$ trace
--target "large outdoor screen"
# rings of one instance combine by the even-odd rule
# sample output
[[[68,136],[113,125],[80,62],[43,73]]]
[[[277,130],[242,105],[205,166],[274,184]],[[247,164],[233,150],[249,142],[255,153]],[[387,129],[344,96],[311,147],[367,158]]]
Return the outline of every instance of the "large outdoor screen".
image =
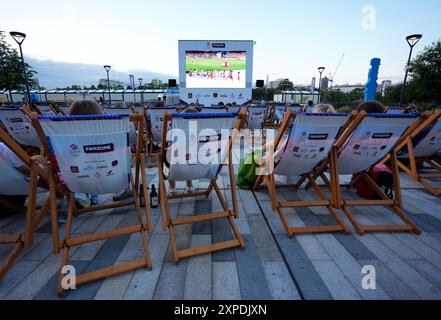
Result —
[[[186,51],[186,88],[214,88],[218,89],[223,88],[246,88],[246,51]]]

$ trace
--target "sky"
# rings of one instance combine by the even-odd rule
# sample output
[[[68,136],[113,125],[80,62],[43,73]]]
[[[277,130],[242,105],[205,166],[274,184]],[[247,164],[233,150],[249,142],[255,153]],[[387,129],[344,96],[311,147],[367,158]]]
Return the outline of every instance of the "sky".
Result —
[[[161,1],[141,0],[111,1],[78,1],[48,0],[35,1],[15,0],[0,0],[0,31],[20,31],[28,34],[23,47],[25,58],[44,60],[50,60],[53,66],[56,62],[96,65],[97,69],[104,64],[110,64],[113,70],[125,73],[135,72],[153,72],[178,77],[178,40],[256,40],[254,48],[253,79],[266,79],[289,78],[296,84],[309,84],[312,77],[318,77],[317,66],[327,67],[323,75],[333,74],[343,53],[345,57],[334,79],[335,84],[366,83],[371,58],[382,58],[379,78],[400,81],[403,77],[409,49],[405,39],[408,34],[420,33],[425,35],[415,49],[416,54],[426,46],[441,38],[441,1],[437,0],[317,0],[313,1],[285,0],[264,1],[260,0],[186,1],[173,0]],[[47,73],[39,79],[43,84],[49,81]],[[16,45],[8,35],[9,43]],[[63,72],[61,66],[56,72]],[[97,70],[98,74],[104,70]]]

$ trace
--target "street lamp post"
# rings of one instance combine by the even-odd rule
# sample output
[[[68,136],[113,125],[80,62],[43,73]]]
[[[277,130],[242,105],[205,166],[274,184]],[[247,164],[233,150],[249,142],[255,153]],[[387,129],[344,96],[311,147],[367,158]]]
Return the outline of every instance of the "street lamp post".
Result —
[[[110,83],[109,72],[111,68],[111,66],[107,65],[105,65],[104,68],[105,69],[107,73],[107,77],[108,91],[108,101],[110,105],[111,103],[111,98],[110,87]]]
[[[322,78],[322,73],[324,72],[325,68],[326,67],[319,67],[318,70],[320,75],[319,80],[319,97],[318,101],[320,104],[321,100],[321,94]]]
[[[408,75],[410,68],[411,59],[414,46],[419,42],[422,37],[422,34],[413,34],[415,35],[410,35],[406,37],[406,40],[410,47],[409,57],[408,58],[404,80],[402,86],[400,98],[400,105],[401,109],[403,107],[403,103],[404,97],[407,81]]]
[[[22,49],[22,44],[26,37],[26,34],[20,32],[12,31],[11,30],[10,34],[17,43],[19,46],[20,53],[21,57],[21,60],[23,71],[26,89],[27,101],[30,107],[31,104],[31,98],[29,86],[27,76],[25,64]]]

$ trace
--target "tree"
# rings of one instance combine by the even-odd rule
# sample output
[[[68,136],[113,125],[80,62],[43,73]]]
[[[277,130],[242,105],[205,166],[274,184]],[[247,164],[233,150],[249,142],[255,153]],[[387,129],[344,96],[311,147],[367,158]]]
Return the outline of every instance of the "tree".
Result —
[[[289,79],[285,79],[280,82],[281,83],[277,86],[276,90],[283,91],[295,90],[294,89],[293,81],[292,83]]]
[[[21,58],[18,53],[17,50],[12,48],[11,45],[6,42],[6,36],[4,32],[0,30],[0,89],[17,90],[23,90],[25,82],[22,65],[21,62]],[[28,80],[28,84],[35,87],[36,83],[34,76],[37,72],[35,72],[29,64],[25,63],[25,68]]]
[[[406,91],[407,102],[417,101],[437,104],[441,103],[441,39],[435,42],[428,46],[412,61],[411,66],[413,70],[413,77]]]

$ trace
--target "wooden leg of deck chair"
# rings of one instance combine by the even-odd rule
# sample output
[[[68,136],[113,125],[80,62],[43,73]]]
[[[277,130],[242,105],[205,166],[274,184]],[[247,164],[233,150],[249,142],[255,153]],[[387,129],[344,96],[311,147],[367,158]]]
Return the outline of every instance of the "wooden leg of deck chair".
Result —
[[[173,225],[170,220],[169,227],[170,239],[170,243],[175,264],[177,264],[179,261],[179,256],[175,234],[174,226]]]
[[[264,180],[264,176],[258,176],[252,189],[254,191],[258,190],[260,186]]]
[[[49,210],[50,206],[50,201],[48,198],[45,203],[36,216],[33,213],[34,211],[27,210],[27,220],[31,220],[30,221],[29,225],[27,222],[25,229],[24,237],[25,247],[30,247],[32,244],[35,231],[46,214]]]
[[[37,196],[37,192],[38,172],[37,163],[33,160],[31,160],[30,176],[30,180],[28,190],[29,190],[28,203],[26,214],[26,218],[25,237],[24,236],[25,245],[28,246],[32,245],[33,235],[33,231],[36,226],[34,226],[34,217],[36,209]]]
[[[245,248],[245,244],[235,223],[233,218],[235,214],[231,215],[231,213],[228,217],[230,225],[232,229],[235,236],[239,242],[240,243],[240,247],[243,251]],[[224,211],[229,211],[228,206],[215,180],[214,182],[214,187],[219,200]]]
[[[23,249],[24,247],[24,242],[20,235],[14,242],[16,244],[13,249],[11,253],[7,256],[4,263],[0,268],[0,282],[2,281],[9,270],[13,265],[15,261]]]
[[[212,191],[214,184],[213,186],[213,181],[210,181],[210,183],[207,189],[206,194],[207,199],[210,195]]]
[[[350,210],[349,210],[347,206],[343,205],[341,208],[348,218],[358,234],[362,236],[365,232],[364,229],[357,221]]]
[[[298,190],[305,181],[307,178],[307,176],[305,175],[303,175],[294,186],[294,189],[297,190]]]
[[[236,224],[235,223],[233,218],[231,214],[228,218],[229,222],[235,236],[239,242],[240,249],[243,251],[245,250],[245,244],[239,231]]]
[[[417,178],[417,180],[421,185],[435,196],[438,197],[441,195],[441,190],[435,188],[430,184],[423,178]]]
[[[277,209],[278,213],[283,225],[286,232],[289,238],[293,238],[291,237],[295,234],[291,231],[291,228],[283,212],[283,208],[281,206],[277,206]]]
[[[137,194],[136,186],[133,180],[133,178],[131,178],[132,183],[132,187],[134,191],[134,200],[136,211],[137,218],[138,222],[138,225],[140,229],[139,231],[143,245],[145,258],[146,267],[148,270],[152,270],[152,263],[149,250],[146,236],[145,231],[148,230],[148,221],[147,224],[147,228],[145,228],[142,217],[140,204],[139,203],[138,192]],[[149,207],[149,204],[148,199],[145,203],[146,207]],[[145,174],[142,174],[142,177],[145,178]],[[143,183],[145,182],[143,178]],[[145,184],[144,184],[144,188],[145,188]],[[146,192],[146,190],[143,191]]]
[[[55,182],[53,175],[53,171],[50,166],[48,170],[49,190],[50,213],[51,218],[52,234],[53,250],[57,255],[60,251],[59,230],[58,220],[57,197]]]
[[[330,203],[327,207],[328,210],[333,219],[337,222],[337,226],[341,227],[341,229],[335,231],[341,231],[346,234],[349,234],[349,229],[342,219],[340,217],[335,211],[332,207]],[[325,195],[322,190],[318,185],[313,179],[312,175],[308,175],[308,179],[318,195],[319,195],[320,200],[327,200]]]
[[[146,173],[145,158],[144,154],[141,154],[141,177],[143,185],[144,200],[145,206],[145,213],[148,232],[151,233],[153,232],[153,228],[151,220],[151,213],[149,201],[149,193],[147,188],[148,182],[146,177]]]
[[[229,150],[229,156],[228,163],[229,171],[230,189],[232,202],[233,208],[233,214],[236,219],[240,216],[239,215],[237,204],[237,193],[236,188],[234,171],[233,166],[232,154],[232,150]]]
[[[382,232],[413,232],[417,234],[421,234],[421,230],[408,218],[404,212],[400,209],[398,199],[392,200],[392,204],[388,205],[398,216],[405,224],[403,225],[372,225],[366,226],[358,223],[349,209],[347,204],[349,203],[354,206],[360,205],[363,206],[369,206],[384,205],[386,203],[391,201],[383,191],[367,173],[363,173],[363,178],[380,197],[383,200],[361,200],[345,201],[342,209],[348,217],[359,235],[364,235],[365,233]],[[399,188],[396,184],[394,187]],[[392,155],[392,162],[394,157]],[[399,193],[399,189],[397,189]]]
[[[74,193],[70,193],[68,201],[68,209],[66,222],[65,239],[61,263],[61,269],[59,275],[58,285],[57,292],[58,296],[60,297],[64,296],[65,290],[63,286],[63,281],[64,277],[63,268],[68,264],[70,247],[66,242],[71,239],[72,224],[73,220],[74,206],[75,206],[74,199]]]
[[[272,209],[274,211],[275,211],[277,206],[278,206],[278,201],[276,191],[275,181],[275,177],[273,173],[269,175],[264,177],[265,183],[267,187],[271,199]]]

